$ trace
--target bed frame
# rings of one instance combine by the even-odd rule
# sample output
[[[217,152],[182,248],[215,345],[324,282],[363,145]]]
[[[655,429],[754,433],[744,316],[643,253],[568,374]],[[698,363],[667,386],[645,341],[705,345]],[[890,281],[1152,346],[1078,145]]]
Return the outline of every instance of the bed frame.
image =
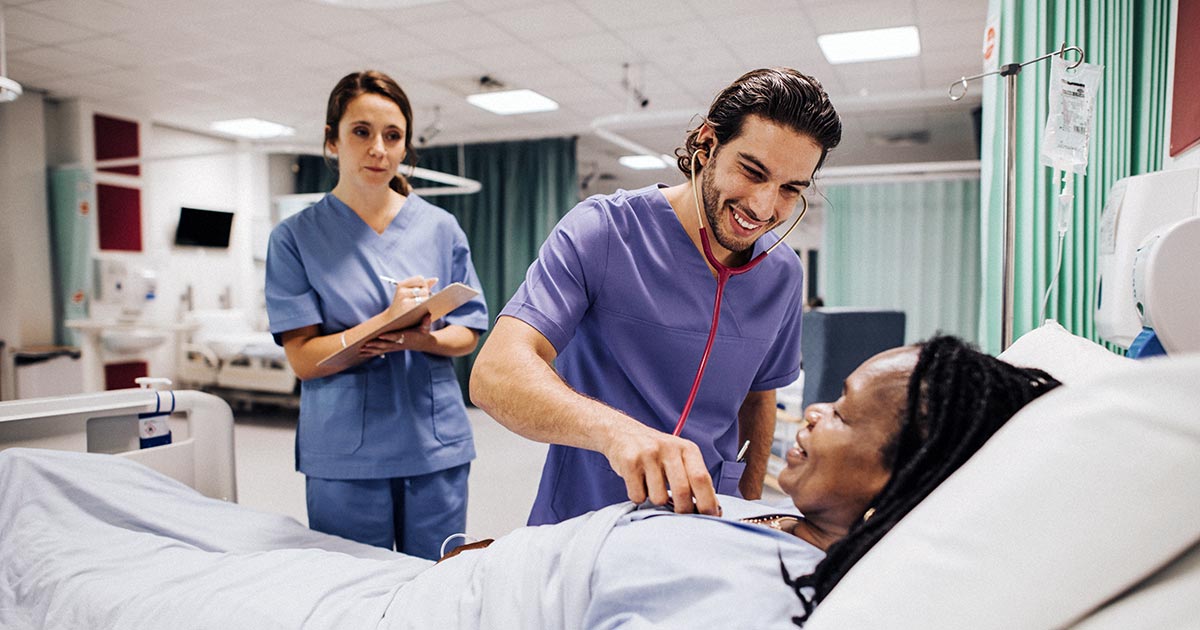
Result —
[[[26,447],[116,454],[134,460],[190,486],[207,496],[233,502],[237,501],[234,452],[233,416],[229,405],[218,396],[190,390],[125,389],[106,392],[14,401],[0,403],[0,450],[12,447]],[[168,413],[173,443],[147,448],[139,448],[138,414]]]

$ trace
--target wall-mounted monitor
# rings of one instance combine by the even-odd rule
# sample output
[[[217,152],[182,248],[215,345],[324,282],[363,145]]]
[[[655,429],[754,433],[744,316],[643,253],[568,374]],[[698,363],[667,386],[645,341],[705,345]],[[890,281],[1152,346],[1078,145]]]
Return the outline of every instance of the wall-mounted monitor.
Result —
[[[182,207],[175,237],[175,244],[183,246],[195,246],[221,248],[228,248],[232,223],[234,213],[229,212]]]

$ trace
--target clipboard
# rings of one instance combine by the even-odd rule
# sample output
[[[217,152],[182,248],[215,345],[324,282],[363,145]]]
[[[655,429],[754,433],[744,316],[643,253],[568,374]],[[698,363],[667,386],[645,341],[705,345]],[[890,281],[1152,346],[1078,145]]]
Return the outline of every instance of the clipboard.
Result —
[[[386,332],[408,328],[416,325],[428,314],[432,320],[441,319],[478,295],[478,291],[467,285],[460,283],[453,283],[432,295],[428,299],[378,326],[358,341],[327,356],[318,362],[318,367],[334,366],[339,371],[363,362],[366,358],[358,356],[359,349],[369,341]]]

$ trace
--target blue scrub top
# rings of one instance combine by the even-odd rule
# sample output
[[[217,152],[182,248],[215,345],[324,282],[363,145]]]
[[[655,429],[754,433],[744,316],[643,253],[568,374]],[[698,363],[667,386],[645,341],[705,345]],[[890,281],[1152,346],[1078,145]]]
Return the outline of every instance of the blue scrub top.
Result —
[[[658,186],[586,199],[565,216],[544,243],[524,282],[501,313],[524,321],[542,333],[559,352],[555,364],[562,378],[579,393],[598,399],[652,427],[670,434],[686,401],[709,332],[717,282]],[[736,464],[739,408],[751,390],[771,390],[791,383],[799,376],[803,270],[793,250],[781,246],[750,272],[730,279],[725,289],[719,327],[703,381],[682,436],[697,443],[719,492],[735,495],[744,464]],[[554,523],[628,498],[625,485],[601,453],[557,445],[551,445],[529,524]],[[755,255],[779,239],[769,233],[755,243]]]
[[[434,328],[455,324],[481,331],[488,329],[488,314],[465,235],[453,216],[412,193],[385,232],[379,235],[338,198],[330,194],[317,203],[280,223],[271,233],[266,268],[266,299],[271,331],[279,344],[281,332],[318,324],[322,335],[341,332],[385,310],[392,301],[394,287],[379,277],[405,278],[415,275],[439,278],[436,289],[458,281],[481,291],[480,295],[434,324]],[[359,479],[408,477],[442,470],[471,461],[475,454],[470,426],[451,358],[410,351],[390,353],[333,375],[302,382],[300,415],[296,447],[297,469],[307,475],[332,479]]]

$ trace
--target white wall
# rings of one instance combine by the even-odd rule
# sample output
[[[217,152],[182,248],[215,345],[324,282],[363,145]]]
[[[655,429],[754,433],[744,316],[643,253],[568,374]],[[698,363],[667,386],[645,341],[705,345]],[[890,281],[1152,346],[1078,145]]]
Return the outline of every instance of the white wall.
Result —
[[[12,349],[51,344],[55,341],[51,284],[52,280],[46,183],[45,106],[41,93],[29,91],[14,102],[0,104],[0,339],[7,343],[0,365],[0,400],[13,398]]]
[[[44,105],[36,92],[0,107],[0,297],[0,337],[13,347],[53,343],[54,330],[46,174],[46,166],[70,163],[92,164],[92,114],[97,113],[140,121],[142,172],[140,178],[97,173],[95,181],[140,187],[142,198],[142,252],[100,252],[94,235],[90,253],[93,258],[119,260],[126,264],[150,268],[157,273],[157,298],[147,308],[143,319],[151,323],[177,322],[182,315],[180,297],[191,284],[195,308],[231,307],[253,309],[261,306],[261,273],[256,273],[250,250],[253,212],[269,212],[267,157],[233,141],[151,123],[138,113],[91,102],[74,100]],[[173,246],[174,234],[181,206],[235,211],[230,248],[223,250]],[[105,356],[109,360],[148,359],[151,374],[174,377],[175,353],[169,344],[140,357]],[[95,304],[90,316],[116,316],[115,307]],[[211,155],[178,159],[159,158],[199,153]],[[7,363],[3,380],[11,383],[11,362]]]
[[[1200,167],[1200,144],[1194,146],[1174,157],[1169,156],[1170,121],[1172,113],[1172,109],[1175,68],[1175,53],[1178,25],[1178,0],[1173,0],[1171,10],[1171,22],[1172,26],[1169,44],[1168,78],[1167,101],[1167,114],[1168,126],[1163,144],[1164,148],[1164,169],[1173,169],[1193,167]]]

